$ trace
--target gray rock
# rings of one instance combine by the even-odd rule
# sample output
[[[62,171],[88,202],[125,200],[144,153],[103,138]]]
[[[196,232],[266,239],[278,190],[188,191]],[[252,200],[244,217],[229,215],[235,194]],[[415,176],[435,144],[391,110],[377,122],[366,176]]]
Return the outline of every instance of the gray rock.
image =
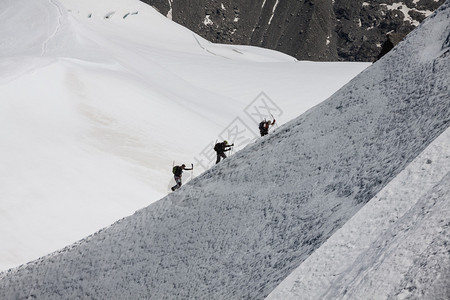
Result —
[[[425,11],[435,11],[445,0],[421,0],[415,4],[413,0],[405,0],[401,3],[390,0],[369,0],[365,1],[345,0],[324,1],[304,0],[290,1],[268,0],[247,1],[231,0],[193,0],[189,1],[173,0],[140,0],[153,6],[164,15],[168,15],[170,8],[174,21],[188,28],[209,40],[216,43],[251,45],[277,50],[295,57],[300,60],[325,61],[374,61],[381,51],[388,32],[394,33],[401,39],[426,18]]]

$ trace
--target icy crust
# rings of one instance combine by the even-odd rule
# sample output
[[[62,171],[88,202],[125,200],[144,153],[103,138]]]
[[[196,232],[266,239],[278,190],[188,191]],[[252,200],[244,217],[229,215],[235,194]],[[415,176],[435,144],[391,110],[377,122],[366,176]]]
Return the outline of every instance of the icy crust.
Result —
[[[411,162],[437,137],[448,128],[450,111],[448,83],[450,66],[447,52],[441,49],[449,33],[448,4],[391,53],[361,74],[327,101],[221,163],[171,195],[102,231],[75,246],[2,275],[0,282],[0,298],[72,299],[76,298],[129,299],[147,298],[156,299],[259,299],[265,297],[289,274],[302,263]],[[433,191],[437,200],[448,194],[445,185],[440,184]],[[411,276],[422,270],[411,268]]]
[[[291,274],[269,295],[268,299],[362,299],[370,295],[378,299],[400,298],[433,299],[445,299],[448,291],[450,256],[447,251],[450,238],[450,129],[447,129],[422,153],[404,170]]]

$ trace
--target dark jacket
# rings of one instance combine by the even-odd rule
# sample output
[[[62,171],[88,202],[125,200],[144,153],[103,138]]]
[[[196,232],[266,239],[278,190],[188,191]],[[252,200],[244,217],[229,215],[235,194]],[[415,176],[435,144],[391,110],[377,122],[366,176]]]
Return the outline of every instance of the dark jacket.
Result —
[[[231,150],[226,148],[229,148],[233,145],[228,145],[227,143],[223,142],[219,143],[217,143],[214,148],[215,151],[219,153],[222,153],[226,151]]]

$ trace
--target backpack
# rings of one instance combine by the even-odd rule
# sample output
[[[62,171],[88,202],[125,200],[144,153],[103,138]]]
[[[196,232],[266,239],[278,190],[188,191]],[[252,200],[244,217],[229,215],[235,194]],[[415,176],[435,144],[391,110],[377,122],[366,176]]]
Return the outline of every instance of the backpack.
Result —
[[[265,127],[265,123],[267,122],[263,121],[259,123],[259,130],[261,131],[267,129]]]
[[[217,153],[218,152],[222,151],[222,147],[221,143],[216,143],[214,147],[214,149]]]
[[[182,169],[180,166],[175,166],[172,171],[174,175],[179,176],[181,175]]]

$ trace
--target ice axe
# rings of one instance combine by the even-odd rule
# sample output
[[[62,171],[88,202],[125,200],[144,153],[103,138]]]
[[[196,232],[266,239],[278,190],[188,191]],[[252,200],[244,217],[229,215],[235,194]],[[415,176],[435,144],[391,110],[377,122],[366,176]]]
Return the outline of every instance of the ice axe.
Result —
[[[274,116],[271,114],[272,119],[274,120],[277,128],[278,128],[278,123],[276,123]]]

